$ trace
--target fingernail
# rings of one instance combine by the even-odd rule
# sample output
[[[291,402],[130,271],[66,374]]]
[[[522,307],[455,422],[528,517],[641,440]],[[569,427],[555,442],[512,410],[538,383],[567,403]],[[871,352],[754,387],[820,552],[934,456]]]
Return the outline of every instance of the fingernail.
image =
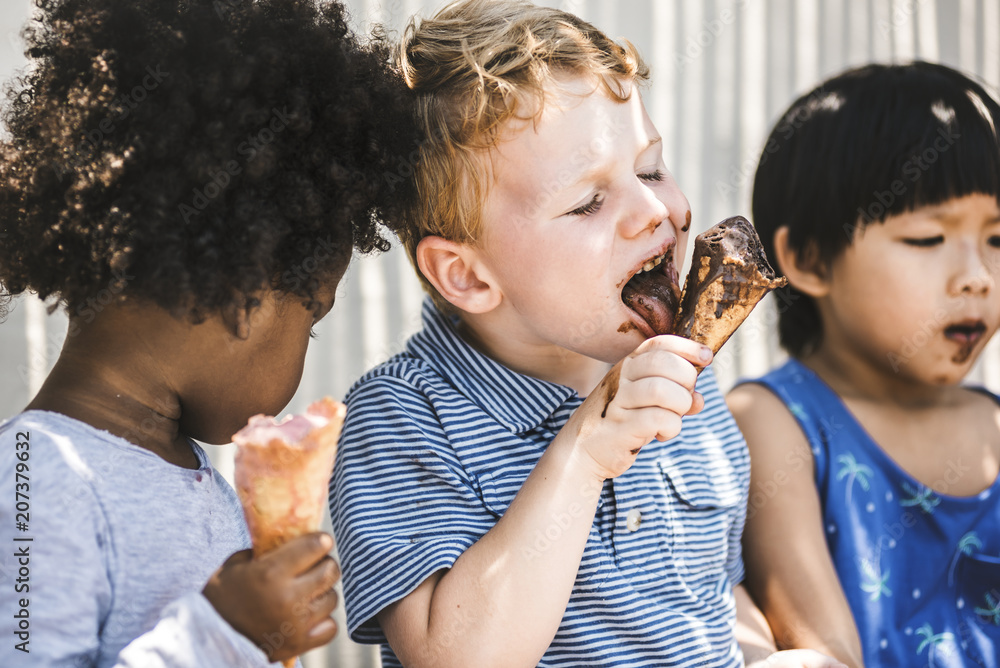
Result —
[[[700,360],[706,364],[712,360],[713,356],[711,349],[706,346],[702,346],[699,355]]]
[[[320,622],[309,632],[309,636],[315,638],[323,635],[336,628],[336,623],[331,619],[327,618]]]

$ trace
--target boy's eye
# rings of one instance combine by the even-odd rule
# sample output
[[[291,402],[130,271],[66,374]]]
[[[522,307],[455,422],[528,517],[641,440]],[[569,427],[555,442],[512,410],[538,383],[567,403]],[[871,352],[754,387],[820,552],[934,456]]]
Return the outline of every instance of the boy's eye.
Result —
[[[933,237],[915,238],[909,238],[903,239],[903,242],[909,245],[917,247],[929,247],[943,243],[944,238],[941,234]]]
[[[642,173],[637,175],[639,179],[649,182],[659,182],[663,180],[665,175],[662,170],[657,169],[653,172],[647,173]]]
[[[580,216],[589,215],[594,213],[599,210],[603,202],[603,198],[598,195],[594,195],[594,197],[586,204],[573,210],[569,211],[567,215]]]

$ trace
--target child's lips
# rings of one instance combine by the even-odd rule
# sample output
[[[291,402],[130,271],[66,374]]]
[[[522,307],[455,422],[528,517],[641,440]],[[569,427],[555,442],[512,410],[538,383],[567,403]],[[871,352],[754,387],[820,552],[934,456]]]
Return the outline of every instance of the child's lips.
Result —
[[[672,250],[675,242],[671,240],[655,255],[644,260],[623,283],[621,290],[621,299],[642,324],[639,328],[646,337],[671,332],[680,296],[676,268],[674,267]]]
[[[944,330],[944,334],[946,338],[959,344],[965,347],[972,347],[984,337],[987,328],[984,322],[980,320],[967,320],[947,326]]]

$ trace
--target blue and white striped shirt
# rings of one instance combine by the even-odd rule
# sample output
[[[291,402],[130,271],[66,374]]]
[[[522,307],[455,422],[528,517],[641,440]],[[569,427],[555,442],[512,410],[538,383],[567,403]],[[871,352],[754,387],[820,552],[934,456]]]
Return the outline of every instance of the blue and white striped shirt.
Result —
[[[459,337],[452,321],[427,301],[423,311],[424,329],[411,338],[405,351],[364,375],[347,395],[348,411],[331,486],[330,506],[342,569],[348,630],[357,642],[382,643],[383,667],[400,666],[374,617],[380,610],[406,596],[435,571],[448,568],[499,520],[548,445],[583,400],[570,388],[516,373],[476,351]],[[605,484],[569,603],[559,629],[539,666],[742,666],[742,657],[734,638],[735,606],[732,588],[744,577],[740,546],[749,482],[749,459],[743,439],[726,407],[710,369],[697,382],[707,404],[701,414],[684,418],[682,433],[672,441],[647,445],[627,472]],[[551,537],[539,536],[539,550]]]

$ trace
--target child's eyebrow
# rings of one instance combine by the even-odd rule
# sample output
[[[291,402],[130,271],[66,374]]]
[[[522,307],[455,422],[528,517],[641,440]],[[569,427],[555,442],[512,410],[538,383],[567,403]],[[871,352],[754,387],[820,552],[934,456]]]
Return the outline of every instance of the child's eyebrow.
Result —
[[[608,171],[609,165],[599,163],[588,169],[582,173],[573,181],[573,185],[577,185],[583,183],[595,180],[607,171]],[[658,136],[653,136],[642,149],[639,153],[644,153],[654,146],[662,142],[662,137]]]
[[[950,212],[946,210],[935,208],[928,212],[928,217],[939,222],[950,223],[956,223],[961,221],[964,216],[960,213]],[[1000,223],[1000,215],[996,216],[985,216],[985,224],[993,224]]]

